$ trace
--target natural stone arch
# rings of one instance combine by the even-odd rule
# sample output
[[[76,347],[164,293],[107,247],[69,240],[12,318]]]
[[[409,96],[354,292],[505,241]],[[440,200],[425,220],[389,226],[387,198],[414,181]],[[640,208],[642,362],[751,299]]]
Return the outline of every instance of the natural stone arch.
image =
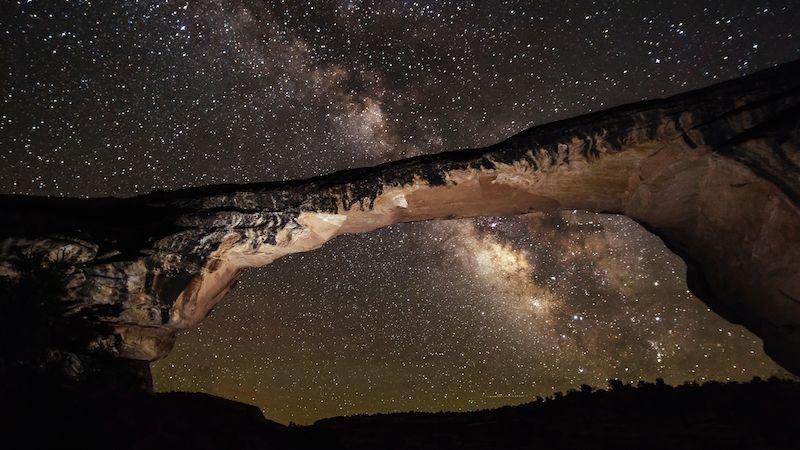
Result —
[[[645,226],[687,262],[689,289],[723,317],[745,326],[763,339],[767,353],[789,370],[800,374],[800,168],[800,63],[791,63],[759,74],[666,99],[637,103],[536,127],[490,147],[430,155],[300,181],[203,187],[123,199],[56,199],[9,196],[2,198],[0,275],[14,281],[24,255],[41,254],[43,263],[57,258],[69,266],[64,298],[73,303],[68,315],[107,325],[108,333],[96,336],[76,353],[148,361],[163,357],[171,348],[177,331],[197,325],[232,286],[242,269],[268,264],[284,255],[314,249],[340,234],[365,232],[400,222],[574,209],[627,215]],[[98,312],[97,305],[116,306]]]

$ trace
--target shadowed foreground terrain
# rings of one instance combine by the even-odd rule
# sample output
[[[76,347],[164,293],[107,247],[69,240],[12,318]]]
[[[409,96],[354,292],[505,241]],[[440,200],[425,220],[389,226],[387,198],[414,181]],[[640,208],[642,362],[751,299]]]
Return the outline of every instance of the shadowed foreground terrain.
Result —
[[[75,391],[39,392],[34,396],[6,391],[2,420],[8,442],[16,442],[15,448],[148,449],[152,448],[211,449],[499,449],[531,448],[554,449],[617,449],[621,448],[684,449],[715,448],[780,449],[800,448],[800,412],[796,407],[800,399],[800,382],[774,379],[764,381],[757,379],[747,383],[723,383],[689,384],[673,387],[660,383],[640,383],[635,387],[611,379],[609,390],[594,391],[588,387],[521,405],[466,413],[405,413],[366,415],[323,419],[309,426],[285,426],[265,419],[257,407],[204,394],[188,393],[144,394],[140,393],[90,394]]]

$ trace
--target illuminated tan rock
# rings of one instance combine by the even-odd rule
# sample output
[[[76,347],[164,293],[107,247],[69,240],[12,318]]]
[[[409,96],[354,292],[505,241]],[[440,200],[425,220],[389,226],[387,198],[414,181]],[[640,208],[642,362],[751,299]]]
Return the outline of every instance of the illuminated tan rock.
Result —
[[[766,351],[787,369],[800,374],[800,150],[800,63],[792,63],[747,77],[663,100],[641,102],[533,128],[491,147],[430,155],[300,181],[203,187],[123,199],[62,199],[3,197],[0,224],[0,274],[12,283],[21,276],[20,260],[36,257],[39,265],[58,258],[69,274],[62,297],[73,302],[69,314],[106,325],[109,332],[68,351],[77,355],[112,355],[123,359],[154,360],[170,351],[176,331],[197,325],[228,291],[243,268],[265,265],[284,255],[315,249],[340,234],[366,232],[400,222],[572,209],[628,215],[654,233],[687,262],[689,286],[696,295],[727,319],[744,325],[764,340]],[[115,306],[92,314],[97,305]]]

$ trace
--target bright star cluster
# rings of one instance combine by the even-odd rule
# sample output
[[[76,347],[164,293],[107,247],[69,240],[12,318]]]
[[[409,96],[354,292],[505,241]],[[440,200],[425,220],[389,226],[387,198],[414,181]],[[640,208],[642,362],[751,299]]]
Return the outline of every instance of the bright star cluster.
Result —
[[[0,192],[60,196],[123,196],[203,184],[291,179],[427,153],[492,144],[531,126],[638,100],[669,95],[749,73],[800,57],[800,7],[788,0],[602,2],[522,1],[299,0],[99,1],[52,2],[32,0],[6,2],[0,16]],[[200,327],[183,334],[171,356],[153,365],[157,389],[200,390],[257,404],[274,420],[306,422],[331,415],[404,410],[464,410],[516,403],[585,383],[602,386],[607,378],[685,380],[740,379],[781,373],[752,334],[717,317],[687,291],[683,263],[656,238],[626,218],[568,211],[556,214],[398,225],[368,234],[338,238],[317,251],[291,256],[246,274],[237,287]]]

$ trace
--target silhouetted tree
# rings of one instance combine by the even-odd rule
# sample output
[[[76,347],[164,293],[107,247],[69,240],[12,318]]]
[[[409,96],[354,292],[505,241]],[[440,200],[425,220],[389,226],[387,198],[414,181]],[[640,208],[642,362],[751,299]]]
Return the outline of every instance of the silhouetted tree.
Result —
[[[12,276],[0,276],[0,377],[27,383],[38,383],[37,377],[60,378],[65,373],[77,373],[83,370],[76,354],[89,351],[89,344],[93,339],[111,332],[110,327],[99,320],[103,316],[116,314],[120,310],[120,305],[95,305],[83,307],[69,297],[66,289],[75,267],[61,258],[51,259],[43,255],[28,254],[14,262]]]
[[[616,378],[614,378],[608,380],[608,384],[611,390],[616,391],[622,390],[624,387],[624,383],[620,380]]]

